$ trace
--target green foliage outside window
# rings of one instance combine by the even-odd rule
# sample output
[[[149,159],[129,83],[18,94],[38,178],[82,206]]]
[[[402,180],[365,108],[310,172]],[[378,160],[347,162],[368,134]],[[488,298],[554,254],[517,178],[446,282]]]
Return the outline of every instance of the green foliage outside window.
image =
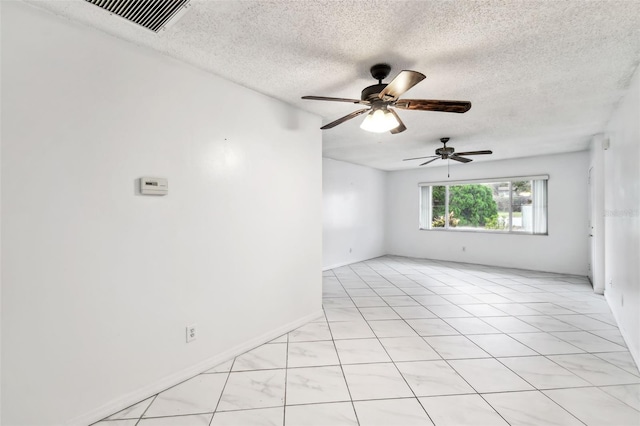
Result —
[[[432,222],[432,227],[444,227],[445,225],[445,219],[444,215],[442,216],[436,217]],[[449,227],[456,227],[460,221],[460,220],[454,217],[454,212],[450,212],[449,215]]]
[[[460,226],[484,227],[487,223],[490,225],[496,226],[498,218],[498,212],[497,205],[493,197],[493,192],[491,188],[485,185],[470,184],[466,185],[457,185],[449,187],[449,209],[451,218],[456,217]],[[432,199],[433,207],[433,217],[437,218],[441,217],[444,218],[445,210],[445,186],[433,187]]]

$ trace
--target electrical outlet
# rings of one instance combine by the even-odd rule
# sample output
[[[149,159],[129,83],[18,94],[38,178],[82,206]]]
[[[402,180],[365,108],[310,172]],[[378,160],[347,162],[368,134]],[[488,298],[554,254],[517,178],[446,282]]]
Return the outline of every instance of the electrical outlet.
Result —
[[[186,342],[188,343],[196,339],[197,339],[197,332],[198,334],[197,324],[193,324],[186,327]]]
[[[621,307],[624,307],[624,295],[621,295]]]
[[[352,253],[352,248],[350,248],[349,251],[349,253]]]
[[[465,252],[466,252],[466,247],[464,246],[462,246],[462,251]]]

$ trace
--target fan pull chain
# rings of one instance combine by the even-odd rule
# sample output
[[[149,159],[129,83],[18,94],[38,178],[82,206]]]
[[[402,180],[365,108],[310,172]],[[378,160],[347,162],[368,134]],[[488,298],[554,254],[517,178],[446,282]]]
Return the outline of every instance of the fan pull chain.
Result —
[[[448,176],[447,175],[448,179],[450,176],[449,171],[449,167],[450,161],[447,157],[447,168]]]

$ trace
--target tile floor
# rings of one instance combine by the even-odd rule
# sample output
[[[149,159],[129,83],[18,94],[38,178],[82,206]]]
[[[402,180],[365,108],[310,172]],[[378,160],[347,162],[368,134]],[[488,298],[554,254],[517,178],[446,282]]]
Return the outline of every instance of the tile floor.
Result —
[[[96,426],[295,425],[400,425],[474,426],[523,425],[607,425],[611,426],[640,425],[640,375],[626,347],[603,297],[593,294],[585,277],[388,256],[324,272],[323,296],[325,316],[103,420]]]

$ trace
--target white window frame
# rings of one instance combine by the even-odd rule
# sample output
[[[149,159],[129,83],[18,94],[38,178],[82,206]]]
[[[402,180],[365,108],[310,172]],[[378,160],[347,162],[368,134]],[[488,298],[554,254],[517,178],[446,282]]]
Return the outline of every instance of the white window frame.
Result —
[[[484,232],[502,234],[548,235],[548,175],[535,175],[533,176],[526,176],[480,179],[433,182],[422,182],[418,184],[419,190],[419,230],[443,232]],[[432,227],[432,186],[445,186],[445,218],[449,216],[449,187],[470,184],[492,183],[495,182],[509,182],[509,230],[495,230],[480,228],[476,229],[449,227],[449,221],[445,220],[444,227]],[[513,197],[512,184],[519,181],[532,181],[532,196],[539,199],[534,204],[534,210],[532,214],[532,231],[520,230],[513,230]],[[535,181],[543,182],[538,189],[534,192]],[[540,195],[535,196],[536,192]]]

